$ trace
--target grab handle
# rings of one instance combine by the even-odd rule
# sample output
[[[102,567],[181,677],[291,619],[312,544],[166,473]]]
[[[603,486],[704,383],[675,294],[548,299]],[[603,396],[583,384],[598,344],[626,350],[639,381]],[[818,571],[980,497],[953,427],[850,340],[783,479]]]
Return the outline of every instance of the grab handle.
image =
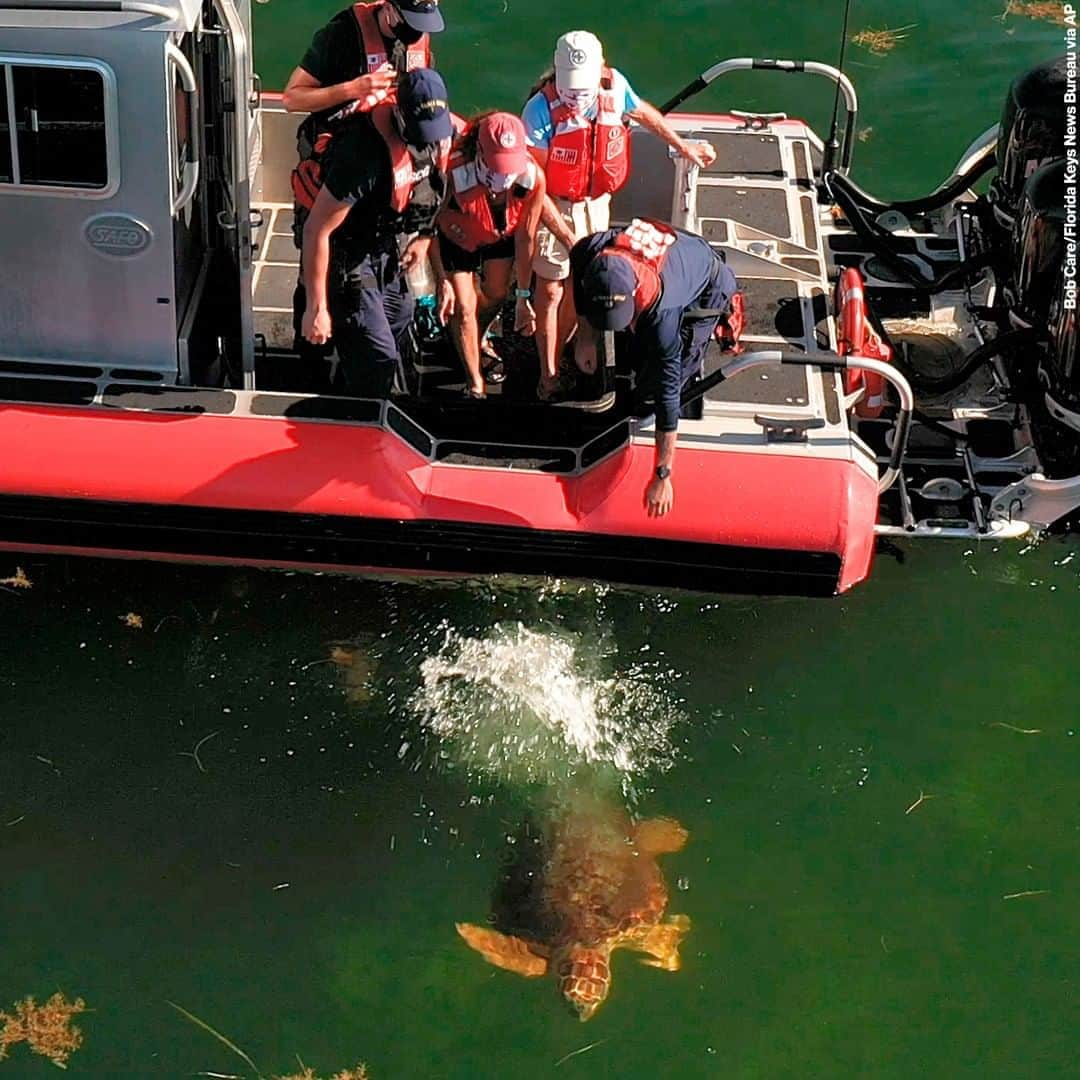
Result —
[[[189,102],[188,133],[189,143],[183,163],[183,172],[179,189],[171,197],[171,212],[174,217],[188,205],[194,196],[198,185],[200,162],[200,137],[201,121],[199,113],[199,100],[196,76],[187,58],[173,42],[166,42],[165,49],[167,64],[171,121],[169,135],[170,152],[174,165],[179,166],[185,149],[179,145],[176,110],[176,105],[172,95],[172,75],[174,71],[179,77],[180,85]]]

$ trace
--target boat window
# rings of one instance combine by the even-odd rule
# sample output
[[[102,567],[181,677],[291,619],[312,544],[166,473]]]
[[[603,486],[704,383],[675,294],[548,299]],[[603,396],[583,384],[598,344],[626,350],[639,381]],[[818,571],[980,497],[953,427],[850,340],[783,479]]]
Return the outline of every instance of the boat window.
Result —
[[[105,74],[90,64],[76,66],[8,62],[0,65],[0,100],[3,104],[0,132],[5,149],[0,150],[0,181],[22,185],[100,190],[109,184],[109,147]]]
[[[0,69],[0,182],[12,182],[12,163],[11,128],[9,119],[6,69]]]

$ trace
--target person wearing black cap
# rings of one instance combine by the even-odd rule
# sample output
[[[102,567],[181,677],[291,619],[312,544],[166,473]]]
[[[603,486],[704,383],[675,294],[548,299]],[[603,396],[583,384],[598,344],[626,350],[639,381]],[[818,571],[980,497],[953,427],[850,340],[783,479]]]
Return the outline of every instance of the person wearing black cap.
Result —
[[[381,104],[334,140],[324,181],[303,229],[302,264],[307,301],[302,323],[302,336],[313,345],[325,345],[332,333],[348,389],[359,396],[387,397],[398,358],[398,343],[412,316],[412,300],[404,280],[404,270],[427,257],[435,215],[443,199],[453,126],[445,84],[437,72],[421,68],[401,77],[396,104]],[[399,237],[418,234],[399,257]]]
[[[316,122],[324,121],[342,107],[366,111],[393,96],[393,89],[399,76],[410,70],[433,67],[429,35],[443,31],[445,23],[437,0],[379,0],[373,3],[357,3],[336,14],[314,37],[299,65],[292,73],[282,96],[287,111],[315,113]]]
[[[579,367],[588,372],[596,369],[596,332],[629,330],[633,336],[639,394],[643,402],[651,396],[655,413],[656,445],[655,473],[646,491],[645,504],[650,516],[664,516],[674,503],[672,476],[682,389],[701,375],[706,349],[723,314],[731,311],[738,282],[721,255],[702,238],[653,220],[635,219],[628,227],[594,234],[577,242],[571,250],[570,261],[575,305],[579,316],[576,354]]]

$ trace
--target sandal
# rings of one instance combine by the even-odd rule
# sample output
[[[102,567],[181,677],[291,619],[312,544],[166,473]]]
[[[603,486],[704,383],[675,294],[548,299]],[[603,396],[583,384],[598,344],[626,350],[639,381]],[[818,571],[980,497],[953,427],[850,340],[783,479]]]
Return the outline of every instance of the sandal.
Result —
[[[503,382],[506,377],[504,362],[485,335],[480,344],[481,362],[481,372],[487,384],[497,384]]]
[[[555,401],[562,395],[562,388],[559,381],[556,381],[554,385],[548,387],[541,379],[537,385],[536,394],[539,401],[543,403],[550,403]]]
[[[477,391],[468,386],[465,386],[462,392],[462,398],[465,400],[470,400],[485,401],[487,397],[486,393]]]

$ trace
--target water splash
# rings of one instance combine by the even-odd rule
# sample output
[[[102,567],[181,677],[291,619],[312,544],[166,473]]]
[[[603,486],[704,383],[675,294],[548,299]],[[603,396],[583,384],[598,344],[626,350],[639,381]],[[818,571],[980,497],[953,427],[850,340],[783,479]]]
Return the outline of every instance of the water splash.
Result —
[[[587,770],[612,774],[625,784],[642,773],[667,769],[676,757],[670,733],[682,714],[672,697],[653,683],[651,672],[640,666],[614,673],[591,672],[579,649],[580,638],[536,631],[517,623],[495,625],[485,637],[467,637],[450,628],[438,650],[420,663],[420,684],[409,701],[410,709],[424,730],[438,740],[440,756],[448,765],[504,782],[557,784]],[[597,668],[605,658],[594,657]]]

